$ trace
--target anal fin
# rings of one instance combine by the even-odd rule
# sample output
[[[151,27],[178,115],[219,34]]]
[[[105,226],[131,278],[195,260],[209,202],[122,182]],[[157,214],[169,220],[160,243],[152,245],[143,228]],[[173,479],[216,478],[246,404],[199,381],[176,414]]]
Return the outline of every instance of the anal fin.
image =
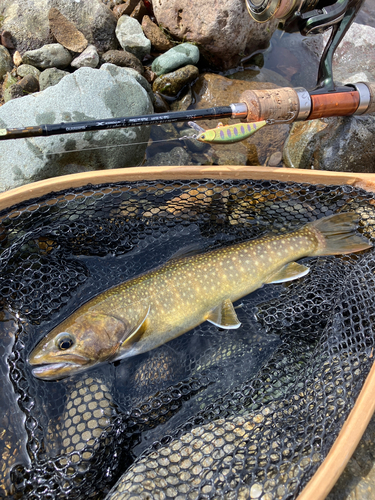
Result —
[[[283,267],[270,277],[268,279],[265,283],[281,283],[293,280],[300,278],[304,276],[311,270],[307,267],[302,265],[295,262],[291,262]]]
[[[226,299],[218,306],[210,312],[206,318],[206,320],[217,326],[221,328],[228,329],[235,329],[240,327],[241,325],[236,314],[232,301],[230,299]]]

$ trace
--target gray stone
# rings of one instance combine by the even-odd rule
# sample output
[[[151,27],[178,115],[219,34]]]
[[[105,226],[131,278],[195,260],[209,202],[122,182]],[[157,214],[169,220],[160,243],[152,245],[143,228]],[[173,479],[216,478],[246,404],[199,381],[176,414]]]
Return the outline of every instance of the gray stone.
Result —
[[[351,172],[360,172],[375,173],[375,143],[374,139],[375,129],[375,116],[365,115],[359,116],[328,118],[293,124],[290,134],[285,145],[283,155],[285,166],[296,168]]]
[[[0,79],[2,79],[7,72],[11,71],[12,66],[11,61],[11,57],[7,49],[1,45],[0,46]]]
[[[16,99],[24,96],[26,94],[25,93],[22,87],[21,88],[18,84],[14,84],[6,88],[3,94],[3,98],[5,103],[13,99]]]
[[[151,166],[157,166],[161,165],[170,166],[177,166],[188,165],[192,164],[192,162],[189,155],[185,149],[181,147],[175,147],[170,151],[166,153],[162,152],[156,154],[146,161],[146,165]]]
[[[85,67],[89,67],[96,68],[99,62],[99,56],[95,46],[90,44],[84,51],[71,62],[71,66],[76,68]]]
[[[141,25],[137,20],[126,15],[122,15],[117,23],[116,32],[117,38],[122,48],[127,51],[133,54],[141,60],[143,59],[145,55],[149,54],[151,49],[151,42],[144,35]]]
[[[12,39],[15,43],[17,50],[22,54],[26,51],[36,49],[55,41],[50,30],[48,15],[50,8],[56,8],[83,33],[89,44],[94,44],[99,52],[103,52],[115,48],[117,44],[115,33],[116,19],[110,9],[99,0],[27,0],[0,0],[0,14],[4,19],[2,23],[2,30],[6,30],[12,33]]]
[[[57,84],[61,81],[61,79],[70,74],[70,73],[67,72],[56,68],[49,68],[40,73],[39,80],[40,90],[42,91],[49,87],[53,86]]]
[[[151,101],[154,105],[155,97],[150,84],[139,72],[132,68],[127,68],[123,67],[125,68],[121,68],[120,73],[125,71],[132,77],[145,89],[148,94]],[[101,66],[101,69],[104,69],[110,72],[113,77],[117,77],[119,73],[118,72],[119,69],[115,64],[106,63]]]
[[[123,167],[138,165],[143,161],[146,145],[149,138],[148,126],[122,129],[75,133],[58,136],[41,137],[12,141],[12,148],[4,141],[0,142],[0,190],[2,191],[31,182],[55,176],[96,169]],[[107,68],[103,69],[82,68],[65,77],[55,86],[37,94],[9,101],[0,108],[0,127],[20,127],[74,121],[81,121],[152,113],[152,106],[146,91],[124,70],[119,67],[115,78]]]
[[[200,56],[198,47],[190,43],[184,43],[172,48],[154,60],[151,67],[152,71],[156,73],[159,76],[163,74],[169,73],[183,66],[197,64]]]
[[[34,76],[39,79],[40,74],[41,72],[35,67],[28,64],[21,64],[17,69],[17,75],[21,77],[25,77],[26,75],[30,74]]]
[[[60,44],[55,43],[45,45],[39,49],[34,50],[25,52],[23,56],[23,62],[42,69],[50,68],[54,67],[59,68],[64,68],[68,66],[73,59],[69,51]]]

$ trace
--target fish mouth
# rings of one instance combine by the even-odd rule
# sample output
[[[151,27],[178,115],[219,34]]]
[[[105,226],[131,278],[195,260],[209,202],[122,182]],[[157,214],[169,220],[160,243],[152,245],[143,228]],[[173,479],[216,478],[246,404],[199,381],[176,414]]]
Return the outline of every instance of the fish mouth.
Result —
[[[32,370],[32,374],[37,378],[45,380],[57,380],[65,378],[75,374],[81,371],[86,369],[87,367],[80,364],[69,362],[58,362],[56,363],[46,363],[34,366]]]

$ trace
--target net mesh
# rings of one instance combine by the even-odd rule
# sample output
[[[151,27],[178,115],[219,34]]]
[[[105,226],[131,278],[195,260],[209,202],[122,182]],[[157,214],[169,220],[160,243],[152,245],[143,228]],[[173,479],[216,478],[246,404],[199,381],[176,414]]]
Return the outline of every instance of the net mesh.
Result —
[[[88,372],[61,381],[47,382],[34,378],[26,359],[37,342],[78,306],[108,288],[163,263],[177,251],[195,240],[204,251],[272,233],[286,233],[318,218],[340,212],[355,211],[360,215],[360,232],[373,242],[375,234],[375,195],[349,186],[323,186],[267,181],[192,180],[136,182],[98,185],[58,192],[14,206],[0,213],[0,294],[3,310],[0,323],[1,381],[1,442],[0,497],[19,499],[106,498],[233,498],[291,499],[298,495],[327,455],[356,400],[373,362],[375,252],[371,250],[347,256],[307,258],[301,261],[311,269],[309,275],[290,284],[267,285],[244,298],[236,311],[242,326],[238,330],[220,331],[209,322],[150,352],[118,362],[103,364]]]

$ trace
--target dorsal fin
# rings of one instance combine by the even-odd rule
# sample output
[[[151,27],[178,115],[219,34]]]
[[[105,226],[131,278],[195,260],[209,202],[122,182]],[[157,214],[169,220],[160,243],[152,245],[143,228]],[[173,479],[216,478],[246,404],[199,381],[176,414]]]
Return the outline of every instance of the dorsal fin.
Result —
[[[192,244],[182,248],[173,254],[168,260],[168,262],[172,260],[178,260],[184,258],[189,257],[200,254],[204,252],[204,249],[199,244],[195,243]]]

